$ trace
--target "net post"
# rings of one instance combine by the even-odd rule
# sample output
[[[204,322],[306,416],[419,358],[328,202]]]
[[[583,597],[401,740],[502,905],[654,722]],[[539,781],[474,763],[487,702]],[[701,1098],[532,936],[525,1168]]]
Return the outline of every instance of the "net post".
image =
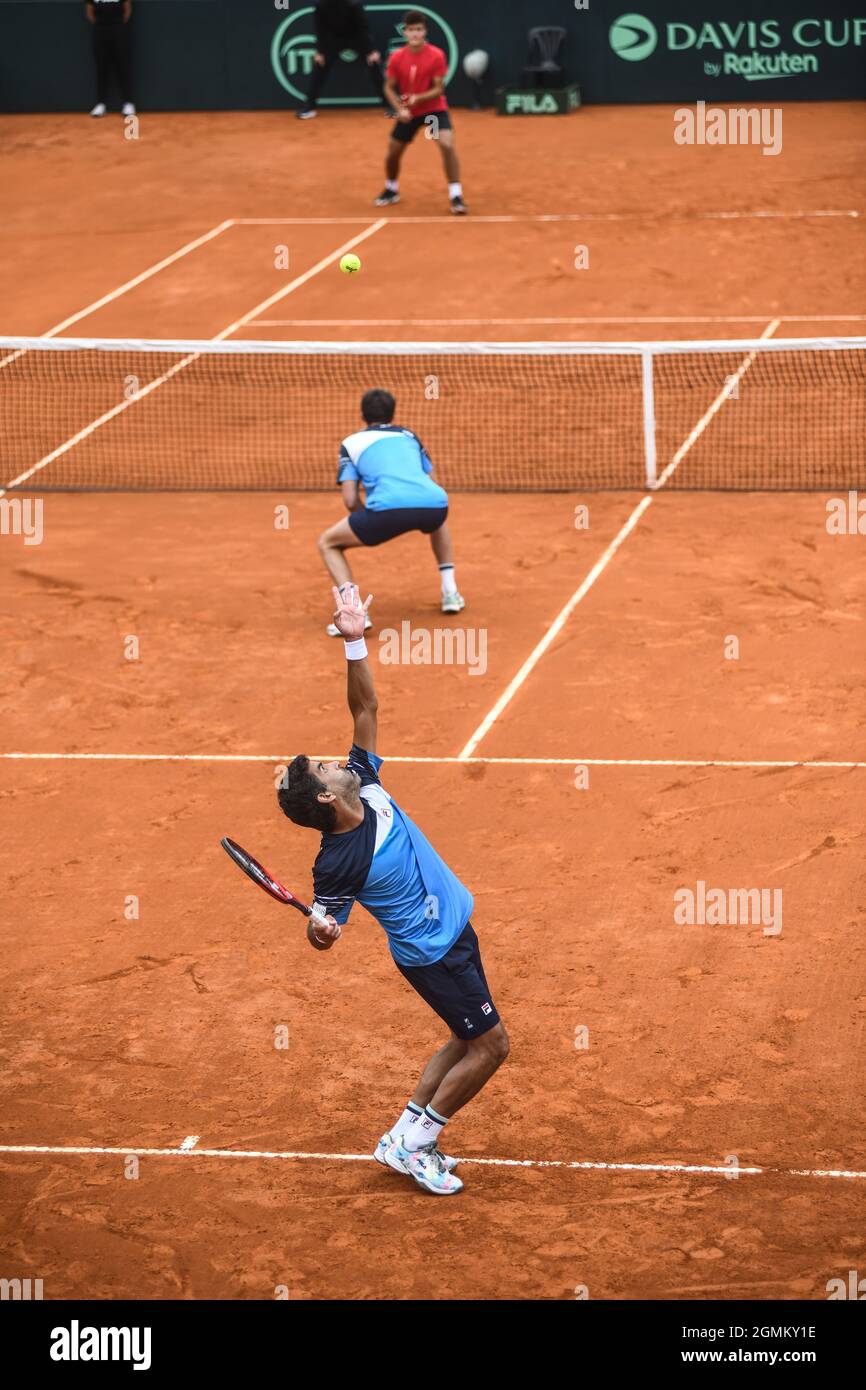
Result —
[[[646,485],[650,490],[657,486],[657,463],[654,398],[653,353],[644,349],[641,353],[642,365],[642,391]]]

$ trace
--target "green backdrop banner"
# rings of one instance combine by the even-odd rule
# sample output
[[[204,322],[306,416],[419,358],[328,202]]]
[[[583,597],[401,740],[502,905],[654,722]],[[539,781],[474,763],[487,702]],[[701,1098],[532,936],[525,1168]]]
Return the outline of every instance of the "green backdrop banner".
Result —
[[[428,15],[431,40],[446,51],[449,67],[448,97],[456,106],[470,103],[474,91],[462,71],[462,57],[473,48],[486,49],[492,61],[484,96],[491,104],[496,86],[518,82],[527,53],[527,33],[535,25],[561,26],[566,32],[561,54],[568,80],[579,83],[582,101],[619,103],[716,101],[766,105],[788,100],[866,98],[866,0],[805,0],[641,0],[639,11],[628,9],[629,0],[434,0],[418,7]],[[297,106],[307,87],[315,48],[309,0],[136,0],[130,29],[134,44],[135,94],[142,109],[262,109]],[[0,0],[0,106],[7,111],[86,110],[93,102],[92,62],[83,0]],[[368,77],[348,50],[331,76],[322,105],[366,105],[372,101]],[[375,40],[384,53],[400,45],[400,22],[406,6],[382,1],[366,5]]]

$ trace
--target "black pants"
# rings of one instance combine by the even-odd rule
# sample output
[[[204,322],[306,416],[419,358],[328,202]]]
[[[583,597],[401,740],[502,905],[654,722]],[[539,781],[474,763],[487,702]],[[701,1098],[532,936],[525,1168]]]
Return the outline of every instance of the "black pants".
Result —
[[[112,74],[116,77],[122,103],[131,102],[131,47],[127,24],[117,23],[113,24],[96,24],[92,26],[93,49],[96,67],[97,101],[107,105]]]
[[[329,49],[322,52],[325,61],[323,65],[315,65],[307,97],[306,105],[310,108],[315,108],[323,90],[327,76],[339,58],[340,49]],[[377,97],[383,99],[384,74],[380,63],[367,64],[365,55],[360,55],[358,59],[369,72]]]

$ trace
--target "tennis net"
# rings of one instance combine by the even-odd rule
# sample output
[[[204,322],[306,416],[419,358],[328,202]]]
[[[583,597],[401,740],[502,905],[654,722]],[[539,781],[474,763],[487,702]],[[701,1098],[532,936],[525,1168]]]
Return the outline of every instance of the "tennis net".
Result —
[[[457,491],[572,491],[660,486],[703,489],[848,489],[866,486],[866,338],[629,343],[306,343],[0,338],[0,444],[7,490],[313,490],[333,487],[339,440],[360,426],[359,397],[372,386],[385,387],[397,397],[397,422],[415,431],[426,445],[442,484]]]

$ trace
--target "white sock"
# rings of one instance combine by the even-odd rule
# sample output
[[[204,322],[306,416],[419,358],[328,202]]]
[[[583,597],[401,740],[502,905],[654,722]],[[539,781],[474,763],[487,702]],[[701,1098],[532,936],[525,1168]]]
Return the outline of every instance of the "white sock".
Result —
[[[428,1105],[409,1131],[404,1137],[404,1147],[410,1151],[415,1151],[432,1142],[437,1141],[441,1132],[448,1121],[436,1112]]]
[[[423,1112],[422,1108],[410,1100],[397,1122],[392,1128],[390,1132],[396,1140],[408,1132]]]
[[[452,199],[458,196],[462,197],[462,182],[454,182],[449,184],[448,187],[449,197]]]
[[[454,565],[439,565],[442,592],[442,596],[446,597],[457,593]]]
[[[386,178],[385,187],[387,191],[395,192],[398,191],[398,181]]]

